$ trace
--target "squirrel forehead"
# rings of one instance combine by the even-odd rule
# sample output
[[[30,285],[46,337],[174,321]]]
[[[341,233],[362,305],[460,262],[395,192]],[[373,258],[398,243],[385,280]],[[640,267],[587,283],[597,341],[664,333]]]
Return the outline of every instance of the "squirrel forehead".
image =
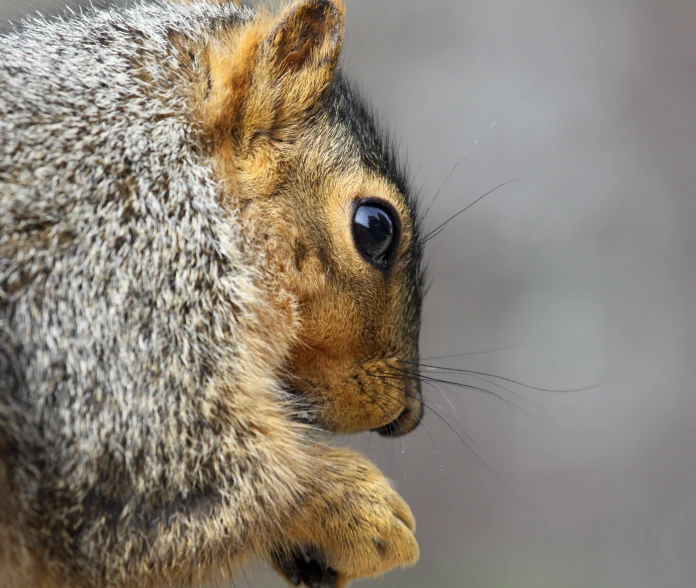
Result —
[[[356,158],[368,175],[379,179],[392,188],[390,191],[397,201],[392,202],[401,212],[416,220],[418,216],[417,201],[412,191],[406,168],[403,164],[389,134],[378,122],[369,104],[339,71],[325,101],[325,110],[331,124],[340,130],[341,139],[349,142]]]
[[[406,170],[400,162],[397,152],[387,132],[377,123],[374,113],[367,102],[343,75],[341,71],[338,71],[327,97],[325,104],[326,110],[334,121],[342,125],[354,140],[361,162],[370,170],[391,182],[401,194],[409,198],[409,205],[415,208],[415,201],[410,198],[411,192]]]

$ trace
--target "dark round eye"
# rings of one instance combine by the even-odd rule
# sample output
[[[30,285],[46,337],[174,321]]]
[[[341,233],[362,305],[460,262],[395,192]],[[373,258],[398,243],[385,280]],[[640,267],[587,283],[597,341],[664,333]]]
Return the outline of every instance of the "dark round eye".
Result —
[[[389,212],[382,208],[371,204],[365,204],[357,207],[353,220],[352,226],[354,239],[357,246],[365,255],[375,262],[382,262],[389,251],[394,239],[394,224]]]

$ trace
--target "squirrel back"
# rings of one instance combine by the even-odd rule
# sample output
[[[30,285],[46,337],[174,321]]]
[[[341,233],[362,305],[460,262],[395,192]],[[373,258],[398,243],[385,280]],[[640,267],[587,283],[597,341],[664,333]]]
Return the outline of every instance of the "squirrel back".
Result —
[[[122,10],[93,11],[72,20],[33,21],[0,39],[0,383],[0,565],[9,585],[157,585],[162,582],[195,582],[213,570],[259,555],[279,564],[318,533],[289,520],[311,504],[310,496],[333,497],[343,480],[316,482],[333,449],[317,445],[315,428],[347,432],[378,428],[384,435],[404,434],[418,423],[422,411],[417,380],[399,375],[417,356],[421,287],[419,238],[407,184],[369,114],[337,69],[344,9],[331,1],[297,3],[280,17],[241,8],[232,3],[155,3]],[[395,244],[377,259],[373,231],[366,249],[356,251],[356,207],[372,207],[388,217]],[[369,573],[342,568],[345,557],[329,537],[320,550],[324,563],[347,580]],[[401,554],[373,572],[414,560],[410,531]]]

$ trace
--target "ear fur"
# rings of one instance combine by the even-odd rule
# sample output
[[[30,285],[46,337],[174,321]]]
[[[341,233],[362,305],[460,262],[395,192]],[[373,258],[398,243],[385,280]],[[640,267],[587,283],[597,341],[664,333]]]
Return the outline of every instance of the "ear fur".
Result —
[[[320,69],[324,65],[334,65],[337,59],[342,38],[344,7],[330,0],[307,0],[293,6],[289,10],[274,27],[264,44],[263,51],[268,59],[274,60],[280,73],[296,72],[308,68]]]
[[[231,131],[236,148],[242,152],[246,151],[260,135],[281,141],[291,140],[297,128],[319,102],[334,80],[342,43],[345,7],[342,0],[304,0],[290,5],[278,18],[262,17],[253,24],[245,27],[240,37],[220,45],[212,52],[210,61],[213,86],[209,102],[209,121],[219,130]]]

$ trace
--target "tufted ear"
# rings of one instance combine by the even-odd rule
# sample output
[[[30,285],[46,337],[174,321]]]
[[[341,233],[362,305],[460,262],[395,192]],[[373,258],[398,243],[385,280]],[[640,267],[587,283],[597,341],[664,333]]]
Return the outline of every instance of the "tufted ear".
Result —
[[[276,68],[276,74],[283,75],[304,71],[311,71],[319,76],[332,75],[340,50],[342,38],[344,6],[330,0],[307,0],[291,6],[272,29],[262,47],[262,53],[265,59],[271,60]]]
[[[290,140],[333,83],[342,45],[344,16],[343,0],[304,0],[292,4],[277,17],[260,18],[251,26],[245,27],[240,37],[220,45],[211,57],[211,67],[214,88],[212,106],[217,109],[216,127],[227,127],[235,139],[236,147],[244,151],[261,135],[277,140]]]

